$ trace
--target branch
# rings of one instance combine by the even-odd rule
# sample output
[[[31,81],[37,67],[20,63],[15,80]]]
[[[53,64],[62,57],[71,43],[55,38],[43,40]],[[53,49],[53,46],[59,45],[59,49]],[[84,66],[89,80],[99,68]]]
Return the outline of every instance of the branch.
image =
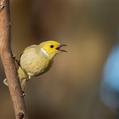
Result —
[[[1,58],[3,65],[6,76],[8,82],[9,88],[10,93],[14,108],[15,114],[16,119],[28,119],[27,114],[25,108],[24,97],[22,96],[22,92],[19,80],[17,74],[17,70],[15,66],[15,63],[12,57],[11,44],[11,33],[10,22],[11,24],[10,17],[9,0],[0,0],[0,52]]]

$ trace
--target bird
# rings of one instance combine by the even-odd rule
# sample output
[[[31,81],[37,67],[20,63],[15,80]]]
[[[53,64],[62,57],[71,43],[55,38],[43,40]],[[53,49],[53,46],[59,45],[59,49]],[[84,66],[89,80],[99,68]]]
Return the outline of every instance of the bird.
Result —
[[[23,53],[21,53],[19,60],[16,60],[16,61],[18,65],[18,69],[17,71],[21,86],[23,93],[24,91],[26,86],[26,82],[30,80],[32,77],[39,76],[48,71],[51,67],[52,66],[54,57],[61,52],[68,52],[65,50],[61,48],[68,45],[64,44],[62,44],[56,41],[52,40],[48,41],[41,42],[41,43],[36,45],[36,44],[29,46],[24,49]],[[8,86],[7,79],[5,78],[3,82],[4,84]]]

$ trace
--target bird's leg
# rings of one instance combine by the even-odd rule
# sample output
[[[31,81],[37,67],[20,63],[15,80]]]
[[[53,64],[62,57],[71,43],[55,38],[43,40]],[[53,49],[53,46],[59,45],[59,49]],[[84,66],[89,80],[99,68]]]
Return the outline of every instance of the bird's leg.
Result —
[[[22,96],[26,96],[25,90],[26,84],[28,80],[26,79],[22,79],[21,84],[22,92]]]
[[[33,74],[28,72],[27,75],[28,75],[28,79],[32,79],[31,78]]]

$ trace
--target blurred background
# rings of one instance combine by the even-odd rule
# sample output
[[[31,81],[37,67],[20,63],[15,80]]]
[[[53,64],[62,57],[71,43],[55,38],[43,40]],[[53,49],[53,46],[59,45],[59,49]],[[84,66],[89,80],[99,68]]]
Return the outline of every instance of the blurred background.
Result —
[[[30,81],[27,86],[25,99],[30,119],[114,119],[116,114],[116,109],[111,109],[102,102],[99,95],[100,91],[100,84],[102,80],[102,74],[105,62],[106,62],[109,54],[110,54],[112,47],[118,44],[119,36],[119,0],[11,0],[11,8],[12,30],[12,49],[14,54],[18,57],[25,47],[33,44],[37,44],[43,41],[48,40],[55,40],[59,41],[68,45],[67,49],[69,53],[63,53],[57,56],[55,60],[54,64],[50,71],[36,79]],[[2,65],[1,64],[0,71],[0,119],[14,119],[14,114],[10,96],[7,87],[3,85],[2,81],[5,77]]]

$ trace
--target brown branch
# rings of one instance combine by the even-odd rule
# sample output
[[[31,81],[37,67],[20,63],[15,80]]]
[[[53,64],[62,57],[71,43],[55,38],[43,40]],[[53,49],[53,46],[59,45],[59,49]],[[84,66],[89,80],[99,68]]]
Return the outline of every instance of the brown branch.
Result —
[[[14,108],[15,114],[16,119],[28,119],[27,114],[25,109],[24,96],[23,98],[22,93],[20,83],[18,79],[17,73],[16,70],[15,63],[12,57],[11,46],[11,30],[10,25],[11,23],[10,18],[9,1],[10,0],[0,0],[0,52],[1,58],[3,65],[7,80],[8,81],[9,89],[13,104]]]

